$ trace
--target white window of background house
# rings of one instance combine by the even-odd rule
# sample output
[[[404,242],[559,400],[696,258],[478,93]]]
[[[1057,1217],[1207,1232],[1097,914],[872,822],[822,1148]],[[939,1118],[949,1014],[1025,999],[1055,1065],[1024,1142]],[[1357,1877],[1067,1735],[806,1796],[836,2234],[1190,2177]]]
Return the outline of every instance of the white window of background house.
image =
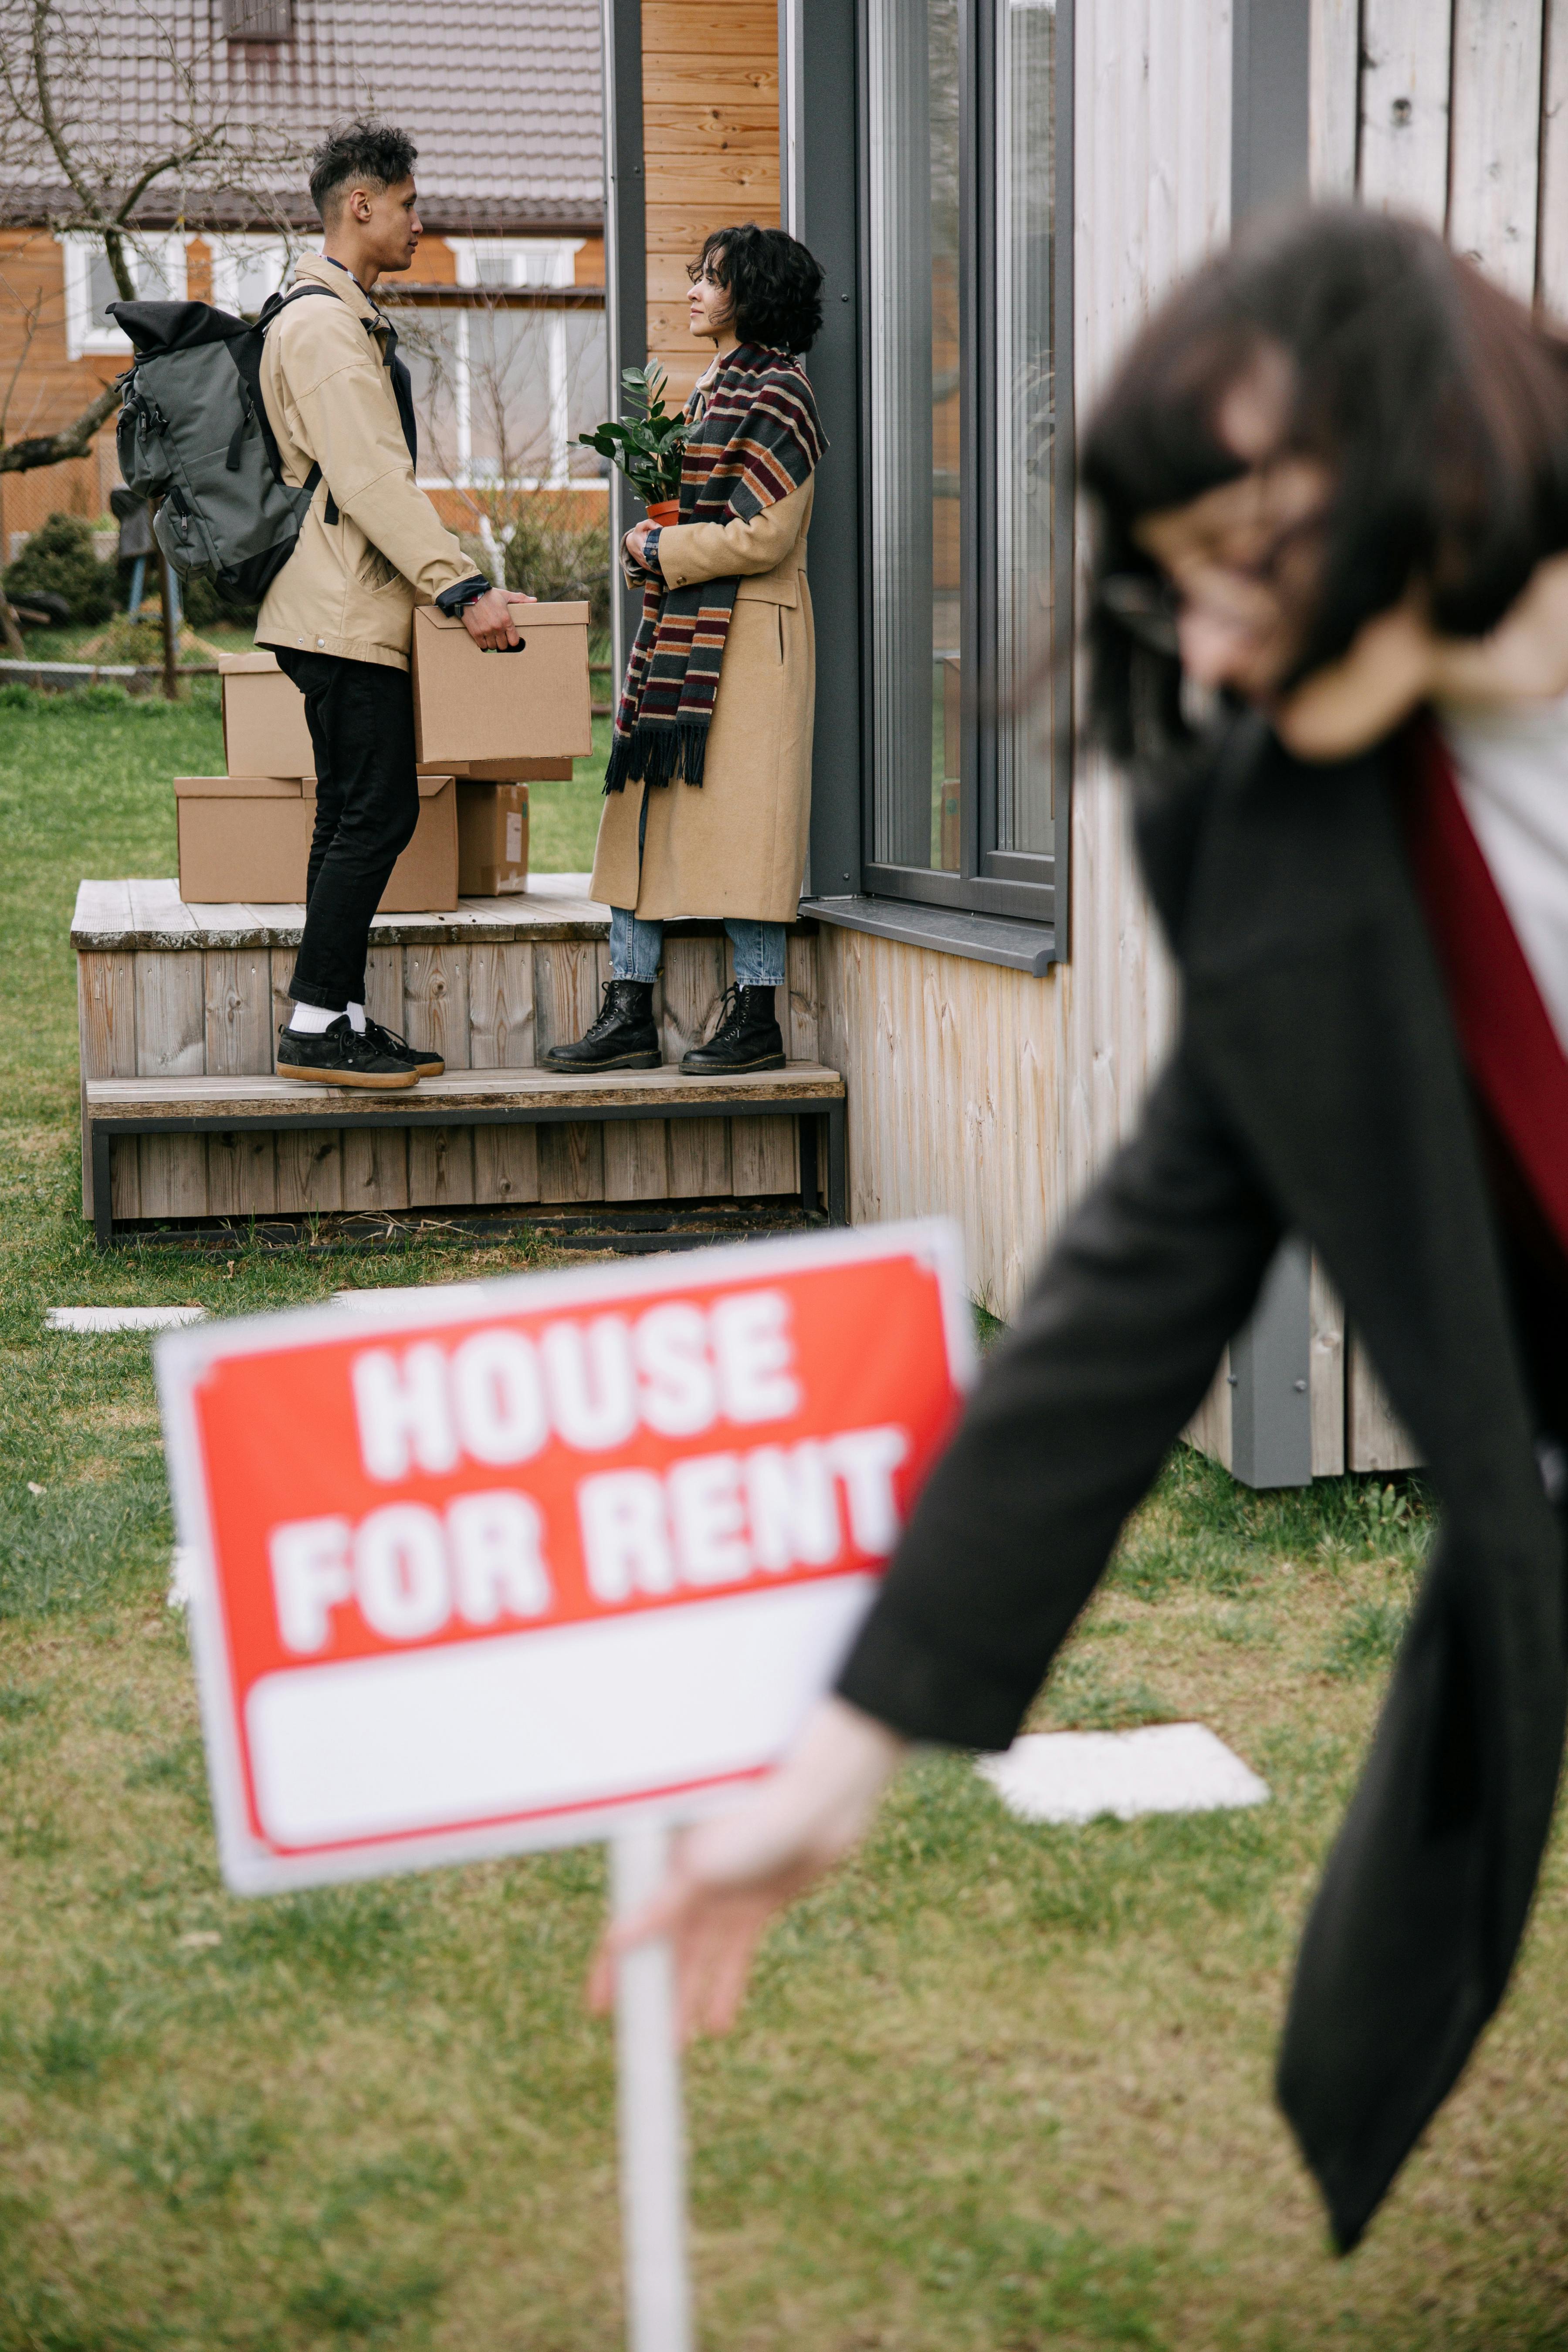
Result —
[[[574,282],[575,257],[584,240],[578,238],[536,239],[528,238],[451,239],[447,240],[455,257],[458,283],[464,286],[510,288],[567,288]]]
[[[414,383],[420,429],[420,478],[472,487],[550,487],[600,475],[602,462],[575,437],[598,424],[605,413],[606,350],[603,310],[476,303],[472,307],[398,312],[398,328]],[[573,247],[567,247],[564,276],[551,282],[570,285]]]
[[[208,230],[203,232],[211,257],[212,300],[216,308],[247,318],[255,318],[273,293],[280,290],[293,257],[288,237],[268,233]]]
[[[129,341],[105,314],[106,305],[121,298],[101,243],[94,237],[72,234],[62,236],[68,355],[72,361],[91,353],[122,354],[131,352]],[[143,236],[125,249],[139,299],[184,299],[186,292],[185,243],[180,235]]]
[[[1053,516],[1072,512],[1053,404],[1058,353],[1054,231],[1058,214],[1070,223],[1058,152],[1057,34],[1071,0],[864,0],[867,19],[869,590],[872,734],[865,888],[875,893],[994,913],[1048,917],[1053,910],[1058,771],[1065,767],[1066,710],[1057,709],[1054,618],[1070,577],[1070,525],[1057,547]]]

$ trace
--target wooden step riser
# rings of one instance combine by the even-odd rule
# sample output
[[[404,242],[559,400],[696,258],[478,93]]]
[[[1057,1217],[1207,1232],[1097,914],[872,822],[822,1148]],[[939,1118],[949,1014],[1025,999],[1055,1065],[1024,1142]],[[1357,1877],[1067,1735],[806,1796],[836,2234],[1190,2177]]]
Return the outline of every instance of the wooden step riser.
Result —
[[[798,1153],[793,1119],[763,1118],[641,1122],[527,1130],[420,1129],[400,1134],[248,1136],[237,1144],[201,1135],[118,1139],[112,1150],[114,1215],[121,1217],[289,1213],[316,1208],[402,1209],[530,1202],[623,1201],[767,1195],[798,1188]],[[274,1070],[277,1026],[289,1016],[293,947],[80,951],[78,958],[81,1070],[85,1078],[266,1076]],[[451,1071],[534,1068],[551,1045],[580,1035],[596,1014],[609,969],[607,941],[591,938],[376,947],[366,971],[370,1013],[444,1055]],[[734,967],[724,939],[671,938],[654,1003],[666,1061],[672,1064],[710,1029]],[[808,934],[789,939],[785,1045],[792,1060],[818,1060],[817,940]],[[84,1150],[83,1211],[91,1215],[91,1172]]]
[[[789,1116],[684,1120],[591,1121],[534,1128],[490,1126],[349,1131],[338,1130],[116,1137],[110,1140],[111,1197],[114,1220],[342,1211],[362,1212],[773,1196],[799,1192],[798,1123]]]

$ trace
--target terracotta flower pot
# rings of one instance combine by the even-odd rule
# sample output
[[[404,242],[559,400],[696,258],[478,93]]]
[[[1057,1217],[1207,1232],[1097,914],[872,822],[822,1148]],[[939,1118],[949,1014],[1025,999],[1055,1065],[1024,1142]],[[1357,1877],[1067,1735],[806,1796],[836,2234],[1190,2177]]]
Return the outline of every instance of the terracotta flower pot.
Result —
[[[673,527],[679,523],[679,499],[669,499],[650,503],[647,509],[648,520],[658,528]]]

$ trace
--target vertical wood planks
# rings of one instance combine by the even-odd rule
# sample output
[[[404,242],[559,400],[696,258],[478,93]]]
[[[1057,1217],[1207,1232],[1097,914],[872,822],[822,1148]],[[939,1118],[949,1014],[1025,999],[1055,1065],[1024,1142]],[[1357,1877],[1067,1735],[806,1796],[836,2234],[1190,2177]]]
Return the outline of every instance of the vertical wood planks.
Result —
[[[476,1069],[533,1067],[535,1064],[535,1030],[533,984],[533,947],[524,941],[477,945],[468,951],[469,1067]]]
[[[365,1009],[368,1016],[395,1033],[402,1034],[405,1016],[404,999],[404,950],[401,947],[379,948],[372,947],[367,955],[365,983],[366,988]]]
[[[1346,1386],[1344,1308],[1334,1287],[1314,1253],[1310,1266],[1309,1307],[1310,1328],[1309,1375],[1311,1435],[1311,1466],[1313,1477],[1342,1475],[1346,1465]]]
[[[1542,0],[1456,0],[1453,29],[1452,110],[1448,234],[1455,249],[1469,255],[1521,299],[1531,300],[1535,289],[1542,24]]]
[[[1184,1441],[1229,1471],[1233,1463],[1233,1390],[1230,1381],[1230,1355],[1228,1346],[1222,1355],[1217,1371],[1201,1407],[1183,1433]]]
[[[404,949],[405,1031],[411,1044],[440,1054],[452,1070],[469,1066],[469,950],[454,945],[409,946]],[[462,1128],[410,1128],[407,1131],[407,1181],[410,1206],[458,1207],[474,1204],[475,1173],[472,1129]]]
[[[205,1056],[205,1019],[203,956],[197,951],[136,951],[134,960],[137,1076],[187,1076],[203,1075]],[[138,1152],[142,1217],[195,1217],[207,1213],[206,1141],[200,1134],[141,1137]]]
[[[1543,84],[1541,132],[1540,190],[1536,292],[1542,306],[1560,321],[1568,320],[1568,0],[1546,0],[1543,31]]]
[[[1352,1330],[1346,1351],[1346,1470],[1381,1473],[1419,1466],[1420,1457],[1410,1437],[1400,1423],[1363,1344]]]
[[[1364,201],[1381,210],[1415,214],[1442,231],[1447,212],[1452,24],[1450,0],[1363,0],[1360,188]]]
[[[599,940],[543,941],[534,947],[533,993],[536,1051],[541,1060],[552,1045],[581,1036],[597,1015],[601,1000]],[[603,1127],[585,1124],[543,1128],[538,1138],[539,1199],[554,1204],[605,1198]]]
[[[79,1048],[80,1079],[136,1076],[134,962],[129,952],[109,951],[78,955]],[[127,1139],[121,1145],[111,1145],[111,1190],[115,1217],[139,1216],[139,1160],[134,1139]],[[82,1210],[87,1217],[93,1213],[91,1165],[87,1139],[84,1096],[82,1124]]]
[[[477,1204],[504,1207],[537,1202],[540,1197],[538,1129],[532,1127],[490,1125],[473,1129],[474,1198]]]
[[[200,955],[204,991],[205,1075],[251,1076],[270,1074],[275,1064],[269,955],[265,946],[236,950],[206,950]]]
[[[267,948],[261,946],[234,950],[208,950],[202,952],[205,1070],[206,1075],[247,1076],[269,1074],[274,1063],[270,961]],[[272,1134],[229,1133],[206,1137],[207,1214],[228,1215],[271,1213],[276,1205],[276,1143]]]
[[[664,961],[661,1047],[665,1062],[677,1064],[691,1046],[702,1041],[713,1021],[722,993],[724,967],[721,940],[705,938],[681,937],[667,940]],[[735,1189],[731,1169],[730,1136],[726,1121],[718,1118],[677,1120],[669,1126],[668,1161],[671,1195],[679,1198],[729,1197]]]
[[[207,1194],[206,1213],[216,1216],[242,1216],[269,1214],[277,1209],[276,1137],[270,1132],[252,1133],[237,1130],[208,1135],[205,1139]]]
[[[370,1214],[405,1210],[410,1205],[408,1132],[397,1129],[342,1130],[341,1149],[342,1201],[344,1211]],[[403,1033],[406,1017],[404,998],[404,950],[402,947],[373,948],[367,952],[364,999],[367,1016],[395,1033]]]
[[[409,1162],[410,1130],[396,1129],[341,1131],[341,1171],[342,1202],[344,1211],[368,1214],[405,1210],[411,1205]]]
[[[1360,33],[1361,0],[1312,0],[1310,26],[1310,181],[1312,195],[1318,199],[1353,196],[1356,184],[1360,95]]]

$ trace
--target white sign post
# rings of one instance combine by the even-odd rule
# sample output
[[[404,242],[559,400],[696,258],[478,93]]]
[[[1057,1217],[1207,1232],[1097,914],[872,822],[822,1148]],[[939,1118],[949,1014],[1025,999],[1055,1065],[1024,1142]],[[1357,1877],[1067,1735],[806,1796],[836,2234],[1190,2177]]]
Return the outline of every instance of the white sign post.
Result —
[[[732,1801],[781,1756],[851,1643],[921,1483],[950,1430],[973,1356],[956,1233],[939,1223],[699,1253],[587,1274],[531,1276],[197,1327],[163,1339],[156,1358],[180,1543],[187,1549],[193,1637],[221,1862],[231,1887],[249,1895],[608,1838],[616,1916],[636,1909],[662,1878],[671,1827]],[[616,2000],[622,2190],[631,2352],[691,2352],[679,2064],[669,1948],[655,1942],[620,1962]]]
[[[620,1961],[617,1971],[616,2018],[621,2199],[629,2352],[693,2352],[692,2305],[688,2259],[684,2124],[671,1946],[662,1938],[637,1948]],[[616,1919],[633,1913],[654,1892],[664,1875],[671,1833],[661,1826],[621,1832],[611,1843],[612,1910]]]

